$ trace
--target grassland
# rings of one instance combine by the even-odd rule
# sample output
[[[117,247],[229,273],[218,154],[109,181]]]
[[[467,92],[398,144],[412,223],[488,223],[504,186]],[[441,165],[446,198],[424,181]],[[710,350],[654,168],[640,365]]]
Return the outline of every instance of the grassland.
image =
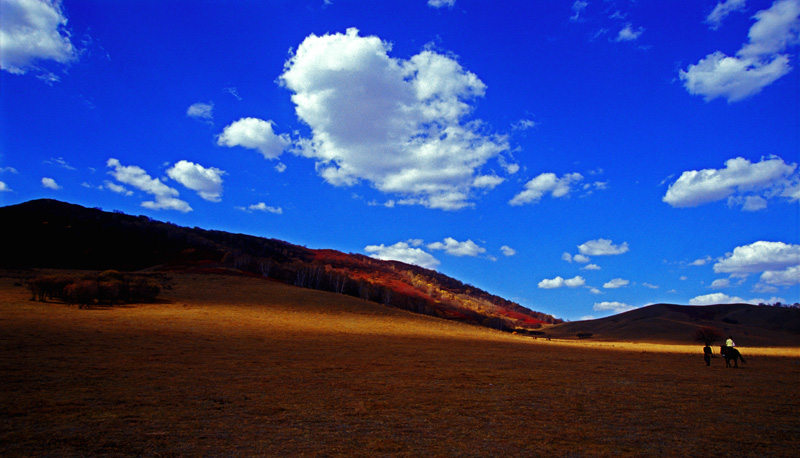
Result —
[[[0,278],[0,457],[128,457],[220,456],[368,457],[497,457],[795,457],[800,433],[800,349],[742,349],[748,363],[739,369],[727,369],[718,357],[706,368],[699,348],[622,343],[558,342],[511,335],[415,315],[342,296],[293,288],[279,283],[243,277],[175,273],[160,303],[82,310],[62,304],[29,302],[29,293],[11,278]]]

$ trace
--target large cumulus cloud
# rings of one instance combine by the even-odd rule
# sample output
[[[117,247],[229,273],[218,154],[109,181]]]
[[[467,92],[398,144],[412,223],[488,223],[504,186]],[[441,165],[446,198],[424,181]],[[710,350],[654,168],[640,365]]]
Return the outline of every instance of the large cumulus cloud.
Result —
[[[504,180],[492,172],[482,170],[489,160],[509,149],[505,137],[485,133],[485,126],[479,121],[466,119],[473,109],[469,102],[484,95],[486,87],[476,75],[466,70],[452,57],[427,49],[406,60],[390,57],[391,45],[375,36],[362,37],[352,28],[343,33],[307,36],[287,62],[279,82],[292,92],[297,116],[311,128],[311,137],[298,140],[296,153],[316,160],[318,173],[331,185],[350,186],[364,180],[382,192],[403,196],[401,203],[451,210],[470,206],[473,192],[496,186]]]

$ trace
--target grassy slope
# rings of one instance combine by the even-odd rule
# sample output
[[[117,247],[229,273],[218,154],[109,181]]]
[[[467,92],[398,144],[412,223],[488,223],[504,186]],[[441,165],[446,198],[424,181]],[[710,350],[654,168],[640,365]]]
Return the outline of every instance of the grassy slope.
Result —
[[[44,456],[568,456],[583,457],[668,456],[795,457],[800,405],[796,390],[800,367],[796,358],[752,356],[741,370],[726,369],[717,358],[708,369],[699,354],[628,351],[609,351],[593,343],[577,348],[424,317],[341,296],[290,287],[279,283],[243,277],[175,274],[164,303],[90,310],[28,301],[27,291],[0,277],[0,455],[5,457]]]

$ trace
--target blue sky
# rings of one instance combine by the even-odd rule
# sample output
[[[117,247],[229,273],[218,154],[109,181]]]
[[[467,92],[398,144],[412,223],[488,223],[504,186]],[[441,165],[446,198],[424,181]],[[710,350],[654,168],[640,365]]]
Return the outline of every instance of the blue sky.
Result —
[[[10,205],[37,198],[50,198],[193,226],[272,237],[314,248],[328,248],[421,264],[531,308],[571,320],[604,316],[653,303],[800,302],[800,39],[800,0],[654,1],[608,0],[568,1],[214,1],[70,1],[2,0],[0,28],[0,205]]]

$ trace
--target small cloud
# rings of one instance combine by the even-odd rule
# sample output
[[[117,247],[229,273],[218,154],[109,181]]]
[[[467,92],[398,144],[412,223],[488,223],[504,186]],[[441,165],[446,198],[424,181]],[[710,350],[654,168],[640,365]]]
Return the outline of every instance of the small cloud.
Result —
[[[63,189],[58,185],[54,179],[48,177],[44,177],[41,179],[41,183],[43,187],[53,190],[58,190]]]
[[[445,7],[452,8],[457,0],[428,0],[427,5],[434,8],[441,8]]]
[[[708,305],[719,304],[742,303],[746,302],[743,298],[739,297],[731,297],[726,294],[722,293],[713,293],[711,294],[703,295],[695,297],[689,300],[689,305]]]
[[[722,21],[731,13],[737,11],[744,11],[746,0],[723,0],[722,2],[718,3],[712,11],[707,17],[705,22],[709,24],[709,28],[716,31],[721,25]]]
[[[748,34],[749,42],[743,45],[734,56],[729,56],[720,51],[715,51],[678,73],[686,91],[693,95],[702,95],[707,102],[720,97],[726,98],[729,103],[740,101],[754,95],[791,71],[792,56],[785,52],[789,47],[797,44],[800,25],[800,3],[796,0],[782,0],[774,2],[769,9],[759,11],[752,17],[757,20],[751,27]],[[714,10],[708,19],[713,29],[729,11],[745,7],[743,2],[728,1]]]
[[[610,311],[614,313],[620,313],[632,310],[638,308],[624,303],[618,302],[601,302],[599,303],[595,303],[592,310],[599,311]]]
[[[12,190],[7,186],[5,182],[1,181],[0,182],[0,192],[11,192]]]
[[[624,28],[619,31],[615,41],[619,42],[628,41],[634,41],[638,39],[642,34],[644,32],[644,28],[640,27],[636,29],[633,28],[631,24],[627,24]]]
[[[662,200],[673,207],[693,207],[727,199],[729,207],[741,206],[744,211],[754,211],[766,208],[768,199],[782,197],[787,197],[789,201],[797,201],[800,197],[793,188],[799,180],[796,163],[787,163],[779,157],[774,156],[755,163],[741,157],[730,159],[725,162],[725,167],[720,169],[709,169],[684,171],[678,179],[670,185]]]
[[[227,87],[223,89],[223,92],[228,93],[239,101],[243,100],[241,96],[238,93],[238,91],[236,87]]]
[[[191,105],[187,110],[186,114],[190,117],[206,122],[213,124],[213,110],[214,106],[212,102],[206,103],[198,102]]]
[[[555,289],[559,288],[566,287],[574,288],[584,286],[586,283],[585,279],[581,276],[577,276],[569,279],[565,279],[560,276],[558,276],[552,279],[544,279],[538,283],[538,287],[542,289]]]
[[[615,278],[604,284],[603,287],[607,289],[615,289],[626,286],[630,283],[629,280],[627,280],[620,278]]]
[[[463,242],[459,242],[451,237],[446,237],[443,242],[435,242],[428,245],[427,247],[432,250],[443,250],[448,254],[455,256],[469,256],[474,257],[486,252],[486,249],[475,244],[471,239]]]
[[[365,248],[365,252],[370,253],[370,257],[383,260],[393,260],[415,265],[425,268],[435,270],[441,262],[434,257],[420,248],[415,247],[413,242],[398,242],[391,246],[379,245],[370,245]]]
[[[728,288],[731,286],[730,281],[729,279],[716,279],[718,280],[714,280],[710,286],[711,289],[723,289]]]
[[[570,21],[575,22],[581,21],[581,15],[584,11],[588,5],[588,1],[576,0],[573,4],[571,8],[574,14],[570,17]]]
[[[223,181],[222,177],[226,172],[217,168],[213,167],[206,168],[200,165],[185,160],[181,160],[165,172],[170,178],[180,183],[189,189],[197,192],[199,196],[205,200],[213,202],[217,202],[221,201],[222,186]]]
[[[522,119],[515,122],[512,126],[512,130],[519,131],[523,131],[531,129],[537,126],[537,124],[535,121],[528,119]]]
[[[229,125],[224,128],[222,133],[217,138],[217,144],[220,146],[225,146],[229,147],[240,146],[251,149],[256,149],[263,155],[265,159],[277,159],[291,143],[288,135],[284,134],[278,135],[273,132],[273,122],[254,118],[242,118]]]
[[[605,239],[599,238],[601,239],[591,240],[586,242],[578,246],[580,253],[584,255],[591,256],[618,255],[625,253],[630,250],[627,242],[623,242],[622,244],[618,245],[613,244],[612,240]]]
[[[581,268],[581,270],[593,271],[597,270],[601,270],[601,267],[595,264],[589,264]]]
[[[659,289],[659,286],[657,285],[652,284],[644,282],[643,285],[644,286],[650,289]]]
[[[590,262],[590,258],[589,257],[582,254],[577,254],[573,256],[573,260],[578,263],[585,263],[583,264]]]
[[[282,214],[283,212],[282,207],[276,207],[268,206],[263,202],[259,202],[259,203],[251,205],[247,207],[235,207],[235,209],[251,213],[255,211],[277,214]]]
[[[152,178],[143,168],[136,166],[124,166],[116,158],[110,158],[107,162],[107,167],[112,169],[108,173],[118,181],[138,189],[154,196],[155,201],[145,201],[141,203],[143,207],[156,210],[166,209],[167,210],[175,210],[183,212],[188,212],[193,210],[188,203],[178,198],[179,194],[177,190],[166,185],[159,178]]]
[[[104,181],[105,188],[110,190],[113,192],[124,195],[129,196],[133,195],[133,191],[128,190],[123,186],[112,182],[108,180]]]
[[[696,259],[688,265],[693,266],[702,266],[712,261],[712,258],[709,256],[705,256],[707,257]]]
[[[287,168],[287,167],[284,163],[280,162],[273,168],[279,173],[283,173]]]
[[[509,202],[510,205],[515,206],[538,203],[545,195],[549,194],[555,198],[559,198],[567,196],[571,191],[573,186],[583,180],[583,176],[579,173],[570,173],[558,178],[556,174],[552,173],[543,173],[525,183],[525,189],[512,198]]]
[[[508,246],[505,245],[500,248],[503,255],[510,257],[510,256],[514,256],[517,252],[512,248]]]
[[[57,158],[52,158],[43,162],[46,164],[52,165],[69,170],[76,170],[76,168],[72,166],[65,160],[61,157]]]

